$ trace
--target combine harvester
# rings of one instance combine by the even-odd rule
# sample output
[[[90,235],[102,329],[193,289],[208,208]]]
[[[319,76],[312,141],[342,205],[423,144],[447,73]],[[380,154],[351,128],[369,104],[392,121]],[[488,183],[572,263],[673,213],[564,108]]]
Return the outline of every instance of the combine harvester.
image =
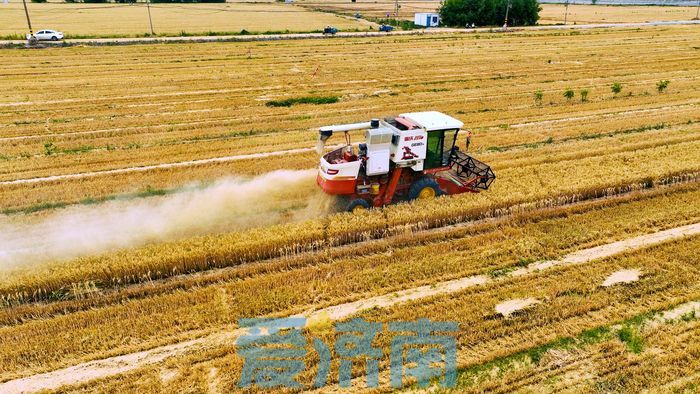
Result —
[[[377,119],[364,123],[320,127],[318,149],[320,154],[326,141],[336,132],[345,133],[346,145],[321,156],[317,183],[325,193],[341,197],[342,207],[351,212],[368,208],[384,206],[400,198],[406,200],[433,198],[443,194],[451,195],[488,189],[496,177],[490,167],[458,149],[456,145],[458,133],[463,125],[461,121],[439,112],[424,112],[408,113],[381,121]],[[350,140],[349,131],[365,130],[365,142],[359,144],[357,154]]]

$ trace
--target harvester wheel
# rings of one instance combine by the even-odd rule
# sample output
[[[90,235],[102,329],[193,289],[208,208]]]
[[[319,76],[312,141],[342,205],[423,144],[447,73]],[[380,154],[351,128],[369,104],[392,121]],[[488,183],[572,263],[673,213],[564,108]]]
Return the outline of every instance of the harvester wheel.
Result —
[[[409,192],[409,200],[422,199],[431,199],[436,197],[442,194],[441,190],[437,182],[433,178],[427,177],[422,177],[414,182],[410,187]]]
[[[347,210],[348,212],[357,213],[359,212],[370,208],[370,203],[363,199],[353,199],[348,205]]]

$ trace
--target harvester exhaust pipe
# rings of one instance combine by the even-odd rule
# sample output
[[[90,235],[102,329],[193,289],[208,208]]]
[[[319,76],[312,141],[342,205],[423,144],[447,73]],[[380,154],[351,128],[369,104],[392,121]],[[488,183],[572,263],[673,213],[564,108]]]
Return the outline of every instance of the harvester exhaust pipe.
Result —
[[[334,132],[346,132],[356,130],[368,129],[373,127],[374,122],[365,122],[361,123],[356,123],[352,124],[338,125],[324,126],[319,129],[319,136],[316,147],[316,150],[319,155],[322,155],[325,147],[325,142],[332,136]],[[379,123],[377,119],[377,128]]]

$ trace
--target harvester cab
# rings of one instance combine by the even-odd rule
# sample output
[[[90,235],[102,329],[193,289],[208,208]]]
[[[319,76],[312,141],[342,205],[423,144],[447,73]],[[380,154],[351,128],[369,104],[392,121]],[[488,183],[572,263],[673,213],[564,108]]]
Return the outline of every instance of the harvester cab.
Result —
[[[488,189],[496,177],[490,167],[458,149],[457,142],[459,133],[463,125],[461,121],[439,112],[432,111],[402,114],[382,120],[374,119],[369,122],[320,127],[318,149],[321,155],[326,142],[334,133],[345,133],[346,144],[321,156],[317,182],[324,192],[342,198],[344,209],[351,211],[386,205],[397,199],[425,199],[444,194],[451,195]],[[355,147],[350,140],[350,131],[365,130],[365,142]]]

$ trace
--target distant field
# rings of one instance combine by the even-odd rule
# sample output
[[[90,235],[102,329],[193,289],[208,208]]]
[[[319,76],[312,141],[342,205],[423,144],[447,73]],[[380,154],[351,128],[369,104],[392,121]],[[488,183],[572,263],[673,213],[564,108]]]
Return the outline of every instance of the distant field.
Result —
[[[623,6],[581,5],[576,4],[569,6],[568,23],[614,23],[681,20],[689,20],[696,16],[697,7],[649,6]],[[366,17],[386,17],[387,12],[391,12],[393,18],[394,1],[377,1],[359,0],[355,3],[336,1],[300,0],[296,3],[312,9],[320,9],[349,14],[359,12]],[[440,5],[440,1],[402,1],[398,17],[402,19],[412,19],[415,12],[431,12],[437,10]],[[542,10],[540,14],[540,24],[558,24],[564,21],[565,8],[563,4],[542,4]]]
[[[320,30],[328,24],[343,30],[368,29],[369,23],[345,18],[326,13],[314,12],[304,8],[291,5],[272,4],[224,3],[222,4],[151,4],[151,11],[155,33],[159,35],[177,35],[183,32],[190,34],[206,34],[210,32],[238,33],[244,29],[250,32],[283,31],[302,32]],[[35,30],[46,29],[54,29],[62,31],[70,36],[131,36],[147,34],[150,30],[146,4],[82,4],[48,3],[42,4],[28,3],[30,13]],[[0,37],[15,35],[24,36],[28,30],[21,2],[15,0],[6,5],[0,4]]]
[[[567,21],[569,23],[587,24],[594,23],[625,23],[659,21],[684,20],[690,20],[695,17],[698,8],[692,7],[652,6],[620,6],[590,5],[577,5],[569,5]],[[565,6],[561,4],[543,4],[540,14],[540,24],[552,24],[563,23],[565,12]]]
[[[271,2],[252,3],[240,2],[231,2],[219,4],[151,4],[151,14],[156,35],[168,36],[185,34],[192,35],[236,34],[244,30],[252,33],[275,32],[301,32],[318,31],[327,25],[332,25],[342,30],[370,30],[371,22],[331,14],[330,12],[351,15],[360,12],[364,18],[385,18],[388,11],[393,17],[394,1],[359,1],[355,3],[335,1],[299,0],[296,5],[275,4]],[[28,3],[34,30],[53,29],[63,31],[69,37],[119,37],[142,36],[150,32],[147,9],[145,4],[108,4]],[[689,7],[571,5],[569,9],[568,23],[607,23],[688,20],[695,16],[696,8]],[[21,38],[28,32],[21,2],[13,0],[8,5],[0,4],[0,38]],[[440,6],[438,1],[403,1],[397,18],[410,20],[416,12],[432,12]],[[541,14],[540,24],[563,24],[565,9],[561,4],[543,4]]]

